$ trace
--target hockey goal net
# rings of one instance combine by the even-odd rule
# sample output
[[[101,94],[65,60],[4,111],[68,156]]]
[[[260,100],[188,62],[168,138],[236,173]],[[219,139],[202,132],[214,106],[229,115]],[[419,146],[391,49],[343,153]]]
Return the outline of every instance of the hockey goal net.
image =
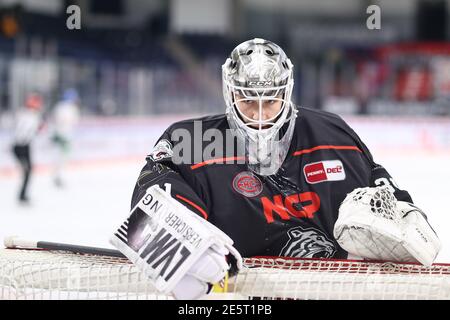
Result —
[[[329,260],[266,258],[245,258],[243,269],[238,275],[229,279],[227,294],[219,293],[211,295],[218,299],[408,299],[450,299],[450,265],[436,264],[431,267],[426,267],[416,264],[380,262],[381,263],[346,260]],[[4,249],[0,251],[0,299],[161,299],[172,299],[169,296],[157,293],[147,279],[127,259],[74,253],[62,251]]]

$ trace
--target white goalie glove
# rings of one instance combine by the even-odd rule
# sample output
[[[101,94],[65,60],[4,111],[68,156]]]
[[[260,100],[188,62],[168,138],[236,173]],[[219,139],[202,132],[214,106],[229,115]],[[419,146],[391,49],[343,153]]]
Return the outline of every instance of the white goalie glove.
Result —
[[[201,298],[210,291],[212,285],[224,279],[231,266],[226,258],[232,258],[235,267],[238,271],[242,264],[242,258],[233,246],[233,241],[224,233],[216,227],[191,211],[186,207],[171,197],[169,193],[161,189],[157,184],[147,189],[146,193],[138,203],[131,211],[129,218],[124,222],[109,241],[143,272],[147,275],[157,290],[166,294],[171,293],[176,299],[189,300]]]
[[[193,265],[177,284],[172,291],[172,295],[178,300],[193,300],[201,298],[211,290],[211,284],[217,283],[225,277],[228,271],[229,266],[226,260],[226,256],[229,252],[226,250],[220,252],[214,249],[208,249]]]
[[[341,247],[351,254],[364,258],[379,260],[386,260],[402,262],[419,262],[428,267],[432,264],[440,249],[440,241],[421,210],[408,202],[398,201],[387,187],[368,188],[359,188],[349,193],[341,205],[339,211],[339,216],[334,227],[334,236]]]

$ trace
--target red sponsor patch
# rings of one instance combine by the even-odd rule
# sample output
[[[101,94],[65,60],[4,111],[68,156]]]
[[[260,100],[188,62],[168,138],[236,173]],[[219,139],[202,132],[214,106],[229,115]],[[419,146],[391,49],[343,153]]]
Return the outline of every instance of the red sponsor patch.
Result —
[[[346,176],[343,164],[340,160],[325,160],[327,161],[322,161],[308,164],[304,166],[304,174],[307,182],[312,184],[327,181],[334,181],[345,180]]]
[[[322,162],[317,162],[319,163],[315,163],[307,165],[304,168],[305,177],[309,183],[316,183],[318,182],[327,180],[327,177],[326,172],[324,166]]]

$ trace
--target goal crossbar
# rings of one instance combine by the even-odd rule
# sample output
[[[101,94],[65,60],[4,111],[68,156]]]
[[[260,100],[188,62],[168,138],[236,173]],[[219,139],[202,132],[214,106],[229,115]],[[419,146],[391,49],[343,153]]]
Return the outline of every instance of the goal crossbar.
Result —
[[[220,293],[209,295],[208,298],[223,299],[340,299],[348,300],[361,299],[391,300],[408,299],[450,299],[450,264],[435,264],[429,268],[418,264],[346,260],[318,259],[302,259],[263,257],[244,258],[244,268],[235,276],[229,278],[227,294]],[[66,251],[48,250],[0,249],[0,299],[153,299],[172,299],[171,295],[165,295],[157,292],[145,276],[125,258],[75,253]]]

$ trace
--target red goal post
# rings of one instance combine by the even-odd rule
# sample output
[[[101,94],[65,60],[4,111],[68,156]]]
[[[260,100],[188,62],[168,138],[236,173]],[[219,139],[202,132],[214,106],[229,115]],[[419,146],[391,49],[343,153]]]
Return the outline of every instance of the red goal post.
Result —
[[[379,300],[450,299],[450,264],[435,264],[429,268],[418,264],[383,262],[370,262],[351,260],[278,258],[272,257],[244,258],[244,267],[237,275],[228,279],[228,293],[214,293],[205,298],[222,299],[331,299],[335,300],[374,299]],[[162,299],[172,299],[172,297],[158,293],[140,271],[125,258],[75,253],[66,251],[48,250],[1,249],[0,254],[0,299]]]

